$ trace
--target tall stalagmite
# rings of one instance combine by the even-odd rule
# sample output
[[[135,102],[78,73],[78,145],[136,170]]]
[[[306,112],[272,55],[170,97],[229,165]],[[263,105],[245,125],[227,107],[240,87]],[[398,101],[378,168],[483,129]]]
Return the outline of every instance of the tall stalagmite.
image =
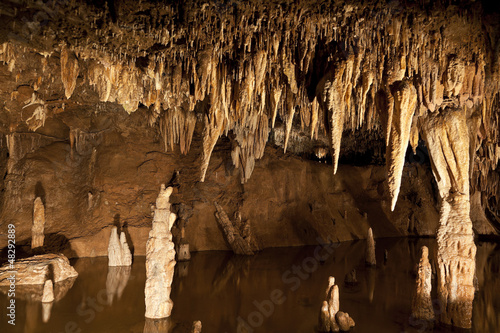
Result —
[[[145,294],[146,310],[145,317],[153,319],[169,317],[172,311],[173,303],[170,296],[175,264],[176,266],[174,244],[172,240],[171,229],[176,219],[176,215],[170,211],[170,206],[169,199],[173,190],[172,186],[167,188],[162,184],[156,203],[152,228],[149,234],[146,251],[146,278]]]
[[[375,245],[375,241],[373,237],[373,233],[372,228],[369,228],[368,232],[367,233],[366,247],[365,258],[366,263],[371,266],[375,266],[376,264]]]
[[[32,249],[42,247],[44,243],[44,238],[45,238],[44,234],[45,218],[45,208],[41,198],[37,197],[34,202],[33,215],[32,234],[31,247]]]
[[[132,265],[132,257],[130,249],[128,245],[125,233],[122,231],[118,239],[117,227],[113,226],[111,230],[108,246],[108,266],[128,266]]]
[[[437,254],[438,274],[438,293],[442,312],[440,318],[443,323],[464,328],[471,328],[472,308],[475,289],[473,283],[475,271],[475,261],[476,249],[470,216],[469,173],[469,140],[465,108],[447,108],[426,118],[422,123],[423,135],[430,153],[432,168],[438,186],[441,199],[440,219],[437,235],[438,250]]]

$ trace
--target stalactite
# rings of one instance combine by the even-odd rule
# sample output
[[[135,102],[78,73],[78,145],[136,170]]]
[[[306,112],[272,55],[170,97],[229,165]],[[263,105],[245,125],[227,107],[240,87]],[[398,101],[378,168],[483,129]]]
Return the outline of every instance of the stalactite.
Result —
[[[394,210],[397,200],[401,184],[401,180],[407,147],[408,147],[413,116],[416,107],[417,99],[417,95],[415,87],[409,81],[400,81],[392,85],[392,93],[394,97],[394,109],[391,122],[389,136],[389,144],[387,147],[387,155],[386,159],[388,184],[389,188],[389,195],[391,199],[391,210]]]
[[[65,44],[61,48],[60,64],[61,70],[61,78],[64,86],[66,99],[69,99],[73,93],[76,86],[77,78],[79,73],[79,69],[78,60],[74,54],[74,53],[69,51]]]

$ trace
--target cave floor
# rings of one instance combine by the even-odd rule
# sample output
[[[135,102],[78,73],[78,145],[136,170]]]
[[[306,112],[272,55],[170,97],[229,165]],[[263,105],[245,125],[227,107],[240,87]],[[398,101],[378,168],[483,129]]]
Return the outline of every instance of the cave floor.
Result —
[[[348,313],[356,322],[355,332],[424,332],[426,323],[417,323],[416,328],[410,326],[411,300],[420,248],[424,245],[429,247],[431,258],[435,258],[435,239],[393,238],[377,240],[377,268],[365,267],[365,240],[319,246],[267,249],[251,257],[236,256],[228,252],[216,251],[193,253],[190,262],[177,262],[171,296],[174,303],[172,316],[167,320],[153,322],[158,332],[188,332],[193,321],[201,320],[204,332],[246,332],[285,332],[314,332],[329,276],[334,276],[340,290],[340,310]],[[47,311],[40,301],[30,300],[27,294],[17,299],[16,327],[1,320],[0,332],[145,332],[144,303],[145,257],[135,257],[132,269],[108,269],[106,257],[75,259],[72,263],[80,275],[68,291],[59,290],[61,298],[52,305],[50,318],[44,323],[43,318]],[[500,295],[494,291],[500,289],[500,247],[497,243],[477,242],[477,277],[479,289],[474,300],[472,332],[500,332]],[[348,285],[344,282],[346,274],[356,269],[357,284]],[[5,317],[7,296],[0,293],[0,314]],[[433,295],[435,291],[435,260],[433,259]],[[435,309],[439,312],[438,299],[434,296]],[[439,332],[448,330],[442,327],[433,329]]]

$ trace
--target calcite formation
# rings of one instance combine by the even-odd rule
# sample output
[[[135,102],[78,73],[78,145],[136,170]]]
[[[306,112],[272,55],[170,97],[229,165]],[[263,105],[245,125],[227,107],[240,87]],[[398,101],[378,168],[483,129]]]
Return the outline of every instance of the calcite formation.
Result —
[[[49,303],[54,301],[53,285],[52,280],[49,279],[45,281],[43,289],[42,299],[42,303]]]
[[[340,307],[339,298],[339,290],[337,285],[335,285],[335,277],[329,277],[327,290],[326,291],[326,298],[322,305],[320,312],[318,330],[321,332],[338,332],[339,330],[348,331],[355,326],[354,320],[346,313],[339,311]]]
[[[131,266],[119,266],[117,267],[108,267],[108,271],[106,281],[106,287],[107,301],[108,305],[112,305],[115,298],[119,301],[129,280],[131,271]]]
[[[34,202],[33,215],[32,233],[31,248],[34,249],[43,246],[45,235],[44,236],[45,216],[45,209],[42,201],[40,197],[37,197]]]
[[[373,237],[373,233],[372,228],[369,228],[367,234],[365,258],[366,263],[371,266],[375,266],[376,264],[375,245],[375,241]]]
[[[194,322],[193,323],[193,327],[192,325],[191,333],[201,333],[202,331],[202,325],[201,321],[196,321]]]
[[[176,215],[170,211],[171,204],[169,203],[169,199],[173,190],[172,186],[167,188],[162,184],[156,203],[156,208],[153,221],[152,226],[147,243],[146,256],[146,277],[145,294],[146,310],[145,317],[153,319],[169,317],[172,311],[173,303],[170,297],[171,289],[174,273],[174,268],[176,264],[174,244],[172,240],[171,229],[176,219]]]
[[[428,321],[433,321],[435,317],[431,296],[432,284],[431,277],[432,279],[432,270],[428,256],[428,248],[424,245],[421,250],[422,255],[418,265],[417,275],[415,288],[412,300],[412,316],[414,319]]]
[[[213,202],[216,208],[216,214],[217,220],[223,231],[226,240],[231,248],[235,254],[244,255],[253,255],[254,253],[250,244],[250,238],[244,238],[242,235],[242,230],[238,227],[241,227],[237,218],[234,222],[231,222],[224,210],[217,202]]]
[[[438,250],[437,254],[438,274],[438,290],[441,312],[440,319],[442,323],[467,328],[471,328],[472,308],[475,290],[473,283],[475,272],[475,261],[476,249],[470,216],[469,174],[470,166],[468,130],[466,120],[467,108],[446,108],[440,112],[427,118],[422,125],[424,137],[430,153],[432,169],[437,182],[441,201],[440,219],[437,235]]]
[[[79,275],[70,264],[68,259],[63,254],[43,254],[23,259],[15,260],[14,269],[9,268],[9,263],[3,265],[0,269],[0,286],[9,286],[10,284],[9,280],[7,280],[11,275],[12,270],[16,271],[16,285],[45,285],[46,278],[49,274],[53,275],[52,283],[57,283],[71,278],[75,278]]]
[[[117,226],[112,226],[108,246],[108,266],[132,266],[132,257],[130,249],[128,245],[125,233],[122,231],[119,239],[118,237]]]

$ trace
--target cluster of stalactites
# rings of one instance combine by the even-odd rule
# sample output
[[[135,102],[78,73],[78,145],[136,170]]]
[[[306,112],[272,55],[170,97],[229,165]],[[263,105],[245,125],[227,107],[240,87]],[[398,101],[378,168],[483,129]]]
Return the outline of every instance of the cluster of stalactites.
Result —
[[[375,8],[370,19],[366,17],[361,6],[330,3],[317,8],[300,2],[289,5],[285,11],[281,6],[271,5],[259,11],[257,4],[242,3],[236,16],[232,10],[223,10],[214,3],[207,3],[187,13],[180,22],[174,5],[129,2],[123,1],[117,14],[124,22],[111,23],[103,12],[77,10],[75,15],[92,18],[86,37],[74,34],[71,45],[61,45],[61,74],[66,97],[70,97],[76,88],[78,74],[94,87],[101,101],[120,103],[128,113],[133,112],[142,104],[150,109],[148,121],[151,126],[158,124],[164,140],[165,149],[172,149],[178,143],[183,154],[189,151],[196,120],[204,122],[202,157],[200,179],[204,180],[214,146],[221,135],[233,132],[235,138],[232,155],[235,166],[241,167],[243,183],[250,177],[256,160],[261,158],[269,133],[279,119],[285,126],[284,147],[286,151],[291,130],[297,117],[302,131],[308,131],[312,138],[326,134],[330,139],[335,172],[340,154],[342,133],[347,130],[381,130],[386,134],[388,171],[392,209],[396,203],[405,151],[409,141],[414,149],[418,143],[419,129],[415,120],[450,104],[472,108],[483,105],[482,120],[485,138],[495,132],[491,111],[492,96],[498,92],[498,85],[485,86],[486,44],[479,39],[467,41],[450,39],[445,29],[432,29],[441,24],[441,18],[425,15],[416,8],[396,12],[388,8]],[[460,22],[475,31],[482,31],[479,17],[449,9],[447,22]],[[14,71],[15,57],[10,44],[4,45],[0,57]],[[131,22],[126,12],[149,11],[153,14]],[[198,103],[207,103],[200,116],[195,116],[194,111]],[[488,154],[498,156],[497,150],[490,146]],[[98,28],[95,24],[96,19],[106,22]]]

